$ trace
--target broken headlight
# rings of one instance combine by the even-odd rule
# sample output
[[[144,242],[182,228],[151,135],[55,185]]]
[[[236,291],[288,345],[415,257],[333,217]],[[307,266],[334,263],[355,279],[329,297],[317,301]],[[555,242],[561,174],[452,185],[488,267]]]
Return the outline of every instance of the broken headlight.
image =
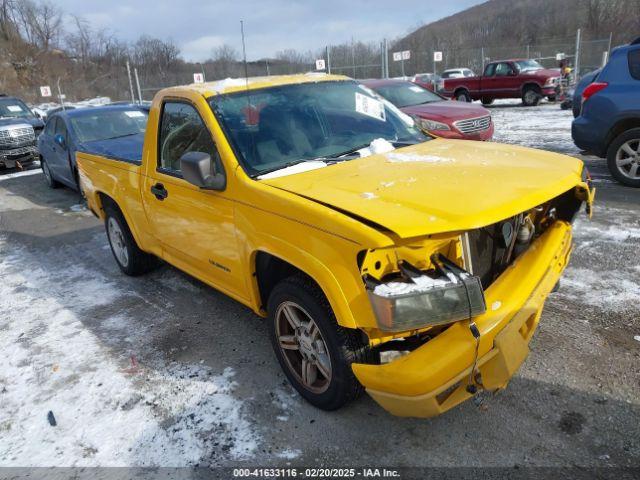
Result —
[[[404,281],[394,281],[368,285],[368,294],[380,329],[389,332],[398,332],[450,323],[480,315],[486,311],[486,307],[483,289],[479,278],[472,275],[440,256],[439,261],[433,263],[439,266],[437,276],[431,276],[405,266],[403,274]]]

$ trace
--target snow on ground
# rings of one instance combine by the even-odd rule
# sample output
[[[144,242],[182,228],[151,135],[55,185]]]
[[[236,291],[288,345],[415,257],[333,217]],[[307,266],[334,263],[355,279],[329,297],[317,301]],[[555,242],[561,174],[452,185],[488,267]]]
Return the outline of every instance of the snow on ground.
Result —
[[[597,308],[610,314],[619,314],[624,312],[640,310],[640,305],[637,300],[640,296],[640,271],[637,254],[640,247],[640,220],[636,211],[607,207],[599,207],[597,203],[592,222],[581,212],[574,224],[574,251],[572,255],[575,259],[565,271],[561,281],[561,288],[557,295],[562,298],[576,300],[582,304]],[[628,258],[610,258],[614,249],[630,252]]]
[[[520,100],[510,99],[508,100],[496,100],[494,104],[488,107],[491,113],[495,128],[493,141],[519,145],[574,155],[579,153],[579,149],[574,144],[571,137],[571,124],[573,120],[572,110],[561,110],[558,103],[548,103],[544,101],[536,107],[524,107]]]
[[[31,259],[28,253],[10,247],[0,238],[0,347],[3,354],[0,371],[0,464],[4,466],[174,466],[192,465],[217,452],[226,457],[241,458],[252,455],[261,439],[243,413],[243,402],[234,396],[234,369],[214,372],[201,365],[155,362],[147,365],[139,364],[135,356],[123,357],[113,353],[83,322],[96,309],[101,309],[129,294],[99,273],[80,266],[57,268],[52,264],[43,265]],[[121,333],[126,330],[132,319],[115,314],[100,326]],[[46,420],[50,410],[57,424],[53,426]],[[292,452],[284,451],[284,458],[289,458]],[[145,335],[138,330],[131,335]]]

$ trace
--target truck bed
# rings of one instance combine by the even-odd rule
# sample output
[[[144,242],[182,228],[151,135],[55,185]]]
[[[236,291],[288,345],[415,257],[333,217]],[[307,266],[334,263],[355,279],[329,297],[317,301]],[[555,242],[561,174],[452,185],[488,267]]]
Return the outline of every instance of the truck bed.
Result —
[[[96,155],[111,159],[139,165],[141,164],[144,140],[144,133],[140,133],[133,135],[103,140],[99,140],[81,143],[78,147],[78,151],[85,153]]]

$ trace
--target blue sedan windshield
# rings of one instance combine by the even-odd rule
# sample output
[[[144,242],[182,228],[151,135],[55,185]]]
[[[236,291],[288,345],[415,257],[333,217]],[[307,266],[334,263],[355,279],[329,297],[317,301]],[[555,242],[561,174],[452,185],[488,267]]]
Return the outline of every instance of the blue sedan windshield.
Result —
[[[75,115],[69,118],[70,123],[80,142],[86,142],[116,138],[142,133],[145,131],[148,118],[147,113],[133,108],[130,110],[97,110],[93,111],[88,109],[81,115]]]

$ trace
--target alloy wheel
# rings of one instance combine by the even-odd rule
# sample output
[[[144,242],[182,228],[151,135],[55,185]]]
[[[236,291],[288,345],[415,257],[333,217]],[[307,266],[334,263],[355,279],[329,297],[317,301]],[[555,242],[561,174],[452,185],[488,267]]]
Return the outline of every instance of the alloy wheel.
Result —
[[[621,145],[616,154],[616,164],[617,168],[622,175],[628,178],[635,180],[640,179],[640,139],[631,139]]]
[[[114,254],[119,263],[126,268],[129,263],[129,256],[123,232],[115,218],[109,217],[107,224],[108,234],[109,240]]]
[[[317,325],[309,314],[299,305],[290,301],[285,301],[278,306],[275,315],[275,327],[278,344],[287,366],[304,388],[319,395],[328,389],[332,377],[332,367],[327,345]]]

